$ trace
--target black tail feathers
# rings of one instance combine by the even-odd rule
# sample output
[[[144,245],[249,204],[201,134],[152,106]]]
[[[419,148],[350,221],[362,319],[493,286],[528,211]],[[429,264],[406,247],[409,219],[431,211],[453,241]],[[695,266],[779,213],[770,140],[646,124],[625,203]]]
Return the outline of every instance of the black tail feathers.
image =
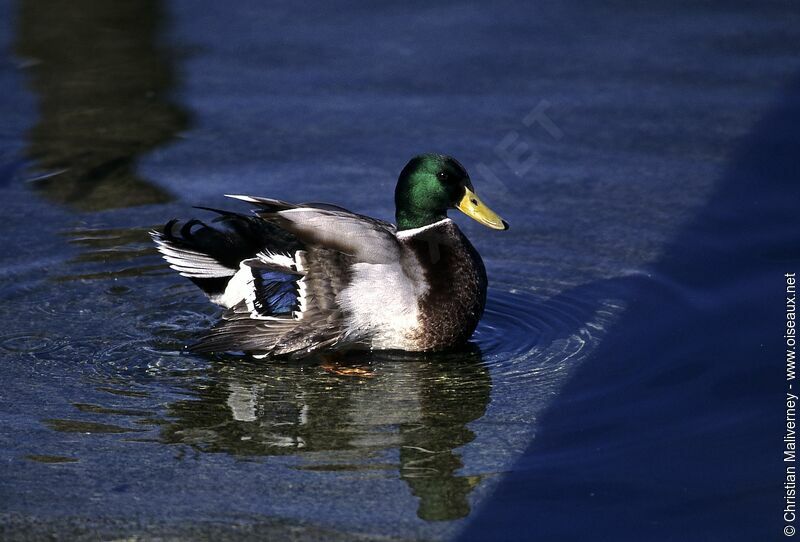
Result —
[[[302,247],[291,234],[256,216],[250,216],[214,209],[199,207],[217,213],[210,225],[196,219],[185,221],[172,220],[166,224],[161,232],[150,232],[159,251],[172,268],[191,280],[210,297],[224,293],[228,282],[238,269],[241,261],[251,258],[265,249],[273,252],[292,253]]]

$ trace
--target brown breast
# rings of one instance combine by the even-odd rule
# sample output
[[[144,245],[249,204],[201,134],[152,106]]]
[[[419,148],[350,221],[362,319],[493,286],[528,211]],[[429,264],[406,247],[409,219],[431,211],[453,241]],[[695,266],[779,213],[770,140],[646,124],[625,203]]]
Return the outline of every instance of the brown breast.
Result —
[[[448,220],[441,225],[422,232],[406,240],[406,245],[418,260],[429,289],[419,301],[421,327],[413,339],[421,350],[444,350],[466,342],[472,334],[483,313],[486,297],[487,278],[484,265],[478,253],[454,223]]]

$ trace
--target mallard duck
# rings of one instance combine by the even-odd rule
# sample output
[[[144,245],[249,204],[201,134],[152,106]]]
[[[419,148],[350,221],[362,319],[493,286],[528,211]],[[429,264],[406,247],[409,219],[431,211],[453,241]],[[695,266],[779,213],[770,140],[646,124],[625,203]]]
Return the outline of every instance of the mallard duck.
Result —
[[[184,221],[173,220],[151,235],[160,253],[175,271],[194,282],[214,302],[226,308],[221,321],[191,348],[199,352],[241,351],[257,357],[301,358],[310,354],[359,349],[419,351],[442,351],[467,342],[483,313],[488,279],[480,255],[448,215],[448,209],[456,208],[491,229],[506,230],[509,225],[479,199],[464,167],[452,157],[426,153],[410,160],[400,174],[395,192],[397,226],[329,204],[310,203],[296,204],[262,197],[228,195],[258,207],[251,215],[201,207],[218,215],[210,225],[195,219]]]

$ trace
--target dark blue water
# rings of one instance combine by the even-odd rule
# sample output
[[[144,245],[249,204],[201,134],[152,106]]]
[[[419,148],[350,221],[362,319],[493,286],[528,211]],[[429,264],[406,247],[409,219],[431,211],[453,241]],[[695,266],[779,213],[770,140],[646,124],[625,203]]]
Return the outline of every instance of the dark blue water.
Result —
[[[797,209],[800,10],[785,2],[718,6],[500,2],[487,7],[448,3],[393,6],[187,2],[20,1],[0,3],[0,115],[0,193],[4,201],[0,222],[0,534],[7,539],[123,537],[329,539],[762,540],[782,536],[782,275],[800,267]],[[502,234],[456,218],[484,257],[491,282],[488,310],[468,350],[441,356],[372,356],[361,361],[372,377],[342,377],[316,363],[260,363],[231,356],[193,357],[182,347],[219,315],[192,286],[164,267],[145,232],[169,218],[195,213],[191,205],[234,206],[222,193],[251,193],[291,200],[329,201],[382,218],[391,218],[393,182],[408,157],[428,149],[450,153],[466,164],[478,191],[512,226]]]

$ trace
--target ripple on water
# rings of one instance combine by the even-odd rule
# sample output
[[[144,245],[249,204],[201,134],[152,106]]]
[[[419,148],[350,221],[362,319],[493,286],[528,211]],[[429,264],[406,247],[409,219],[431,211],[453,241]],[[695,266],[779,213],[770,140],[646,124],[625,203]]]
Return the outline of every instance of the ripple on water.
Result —
[[[473,338],[479,352],[468,353],[490,371],[492,378],[502,380],[542,377],[542,373],[557,371],[585,353],[587,346],[597,341],[618,307],[609,301],[600,302],[569,292],[548,298],[523,290],[491,289],[485,314]],[[174,374],[191,375],[204,370],[205,365],[198,356],[186,355],[186,345],[212,326],[217,318],[217,312],[205,301],[186,301],[184,288],[164,295],[161,302],[144,310],[131,307],[116,314],[114,325],[124,336],[85,337],[77,341],[54,341],[43,336],[19,335],[0,339],[0,348],[15,351],[51,352],[63,347],[63,354],[83,367],[84,375],[99,379],[110,378],[134,379],[138,377]],[[395,361],[438,363],[456,368],[467,353],[457,352],[431,355],[390,353],[362,354],[359,359],[382,370],[380,364]],[[310,370],[306,364],[256,363],[254,372],[242,376],[252,380],[260,373],[292,373],[292,367]],[[400,373],[394,375],[400,388],[425,376]],[[260,385],[271,385],[282,381],[278,374],[272,374],[272,379],[261,381]],[[296,375],[291,378],[308,378],[308,376]]]
[[[503,379],[538,378],[544,373],[568,368],[576,363],[598,342],[621,307],[620,302],[599,295],[588,296],[581,290],[570,290],[551,297],[543,297],[527,291],[514,289],[509,291],[492,290],[483,319],[473,338],[483,353],[485,362],[490,366],[494,377]]]
[[[65,345],[66,341],[52,338],[42,334],[26,333],[17,333],[0,338],[0,349],[11,353],[40,354],[51,353],[61,348]]]
[[[28,371],[46,373],[67,369],[70,375],[101,383],[111,380],[139,385],[156,377],[187,374],[205,365],[205,360],[186,354],[186,346],[200,333],[213,325],[215,318],[205,303],[199,303],[196,310],[191,302],[173,302],[141,310],[130,306],[113,314],[110,319],[91,313],[80,319],[59,317],[61,338],[52,338],[39,334],[16,334],[0,337],[0,350],[20,354],[35,355],[38,363],[26,365]]]
[[[147,439],[199,453],[221,453],[248,458],[280,456],[292,466],[309,472],[359,472],[371,476],[399,476],[419,500],[418,516],[432,520],[454,519],[468,515],[470,495],[480,481],[497,473],[510,452],[520,447],[510,439],[528,442],[528,433],[510,436],[503,417],[487,421],[509,441],[500,451],[481,446],[481,462],[467,466],[463,454],[469,443],[480,437],[473,424],[487,417],[488,407],[508,401],[497,390],[516,388],[520,403],[505,403],[505,408],[524,418],[524,408],[532,409],[527,383],[556,382],[599,338],[612,313],[609,304],[569,292],[548,299],[527,291],[491,289],[486,312],[470,347],[442,354],[384,353],[353,353],[344,365],[360,367],[359,377],[345,376],[324,359],[267,362],[227,355],[205,358],[182,354],[184,345],[215,323],[217,313],[204,302],[187,301],[185,290],[171,291],[148,309],[122,311],[113,323],[129,328],[124,338],[95,337],[68,344],[70,359],[81,360],[83,374],[109,394],[108,405],[94,397],[91,403],[79,402],[68,419],[47,419],[48,426],[57,431],[129,433],[132,427],[148,427]]]

